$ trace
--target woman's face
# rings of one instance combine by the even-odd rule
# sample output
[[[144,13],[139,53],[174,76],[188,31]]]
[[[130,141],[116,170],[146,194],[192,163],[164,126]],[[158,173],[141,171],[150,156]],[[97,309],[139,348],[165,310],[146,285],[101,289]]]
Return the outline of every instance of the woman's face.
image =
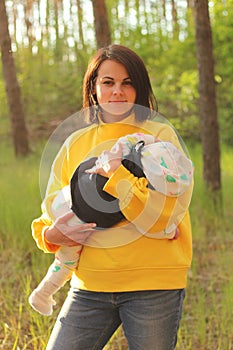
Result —
[[[104,61],[99,68],[95,86],[95,91],[98,102],[101,107],[103,111],[103,122],[110,123],[120,121],[129,115],[130,112],[136,99],[136,91],[132,84],[131,80],[126,69],[124,65],[115,61],[109,59]]]

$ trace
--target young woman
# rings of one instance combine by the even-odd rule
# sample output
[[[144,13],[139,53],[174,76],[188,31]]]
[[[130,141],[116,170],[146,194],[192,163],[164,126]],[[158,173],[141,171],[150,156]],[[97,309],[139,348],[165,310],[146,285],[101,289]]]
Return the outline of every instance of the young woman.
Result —
[[[140,349],[171,350],[175,348],[185,292],[187,273],[192,257],[191,226],[186,203],[192,191],[192,186],[180,196],[165,196],[155,190],[149,189],[147,178],[137,178],[123,166],[121,146],[111,153],[110,150],[118,138],[137,132],[152,135],[161,141],[168,141],[178,148],[182,148],[175,132],[168,124],[150,120],[157,107],[146,68],[143,62],[132,50],[120,45],[112,45],[98,51],[89,64],[83,83],[83,107],[87,109],[91,125],[72,134],[61,148],[53,164],[45,198],[42,204],[42,216],[32,222],[33,235],[39,247],[46,252],[56,252],[60,246],[77,246],[82,243],[83,247],[78,266],[72,276],[71,289],[58,317],[46,350],[74,349],[81,350],[102,349],[121,323],[130,349]],[[59,218],[53,223],[49,214],[52,202],[59,190],[68,185],[77,166],[86,158],[99,155],[103,151],[103,163],[99,162],[88,172],[102,175],[108,178],[103,190],[118,199],[120,208],[126,219],[109,229],[95,230],[95,223],[81,224],[69,227],[68,222],[74,214],[70,212]],[[166,230],[175,221],[176,240],[166,236]],[[164,232],[162,240],[160,232]]]

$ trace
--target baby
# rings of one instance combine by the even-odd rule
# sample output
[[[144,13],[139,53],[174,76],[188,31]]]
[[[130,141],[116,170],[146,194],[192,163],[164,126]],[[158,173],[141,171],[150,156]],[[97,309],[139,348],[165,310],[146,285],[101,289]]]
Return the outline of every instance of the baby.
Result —
[[[188,158],[170,142],[159,141],[155,140],[154,136],[141,133],[135,133],[119,138],[111,150],[112,152],[120,145],[122,149],[122,164],[137,177],[146,177],[148,181],[148,187],[161,193],[167,196],[173,196],[177,197],[184,193],[190,186],[193,176],[193,165],[190,159]],[[119,208],[118,200],[108,194],[102,190],[104,185],[108,179],[96,174],[94,179],[90,174],[86,174],[84,171],[90,168],[97,162],[101,162],[105,166],[102,155],[98,158],[91,158],[85,161],[76,169],[71,180],[71,184],[62,188],[54,199],[51,208],[54,221],[58,217],[68,212],[71,208],[76,215],[69,220],[69,225],[76,225],[82,222],[97,222],[97,229],[101,229],[111,227],[124,218]],[[29,303],[35,310],[44,315],[48,316],[52,314],[55,303],[53,296],[71,277],[73,272],[77,266],[82,247],[81,244],[74,247],[63,246],[56,252],[54,261],[49,268],[47,274],[37,287],[31,294],[29,298]],[[116,211],[103,211],[100,195],[105,202],[110,205],[115,201]],[[173,238],[176,230],[166,230],[166,238]],[[93,198],[97,195],[94,205],[91,205],[86,202],[83,193],[86,193],[86,198],[93,201]],[[157,238],[164,238],[159,233]],[[175,221],[172,226],[176,227]]]

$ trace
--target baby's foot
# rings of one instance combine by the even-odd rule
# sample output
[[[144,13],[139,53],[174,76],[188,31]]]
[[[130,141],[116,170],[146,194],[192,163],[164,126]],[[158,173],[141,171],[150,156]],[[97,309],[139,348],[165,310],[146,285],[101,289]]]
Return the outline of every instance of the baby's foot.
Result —
[[[34,290],[29,297],[28,301],[33,308],[34,309],[40,313],[47,316],[51,315],[53,311],[53,307],[56,303],[52,297],[52,295],[45,295],[40,291]]]

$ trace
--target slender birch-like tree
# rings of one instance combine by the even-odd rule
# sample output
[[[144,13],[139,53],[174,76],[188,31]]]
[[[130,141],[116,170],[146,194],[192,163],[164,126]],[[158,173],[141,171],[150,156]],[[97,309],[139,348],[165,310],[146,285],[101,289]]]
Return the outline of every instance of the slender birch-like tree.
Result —
[[[3,75],[8,103],[9,107],[11,124],[12,132],[15,154],[17,156],[26,156],[30,152],[28,138],[28,134],[25,122],[25,117],[21,97],[20,88],[18,83],[16,71],[13,54],[11,48],[11,39],[9,34],[8,23],[8,19],[6,11],[5,0],[0,0],[0,41],[2,64]]]

